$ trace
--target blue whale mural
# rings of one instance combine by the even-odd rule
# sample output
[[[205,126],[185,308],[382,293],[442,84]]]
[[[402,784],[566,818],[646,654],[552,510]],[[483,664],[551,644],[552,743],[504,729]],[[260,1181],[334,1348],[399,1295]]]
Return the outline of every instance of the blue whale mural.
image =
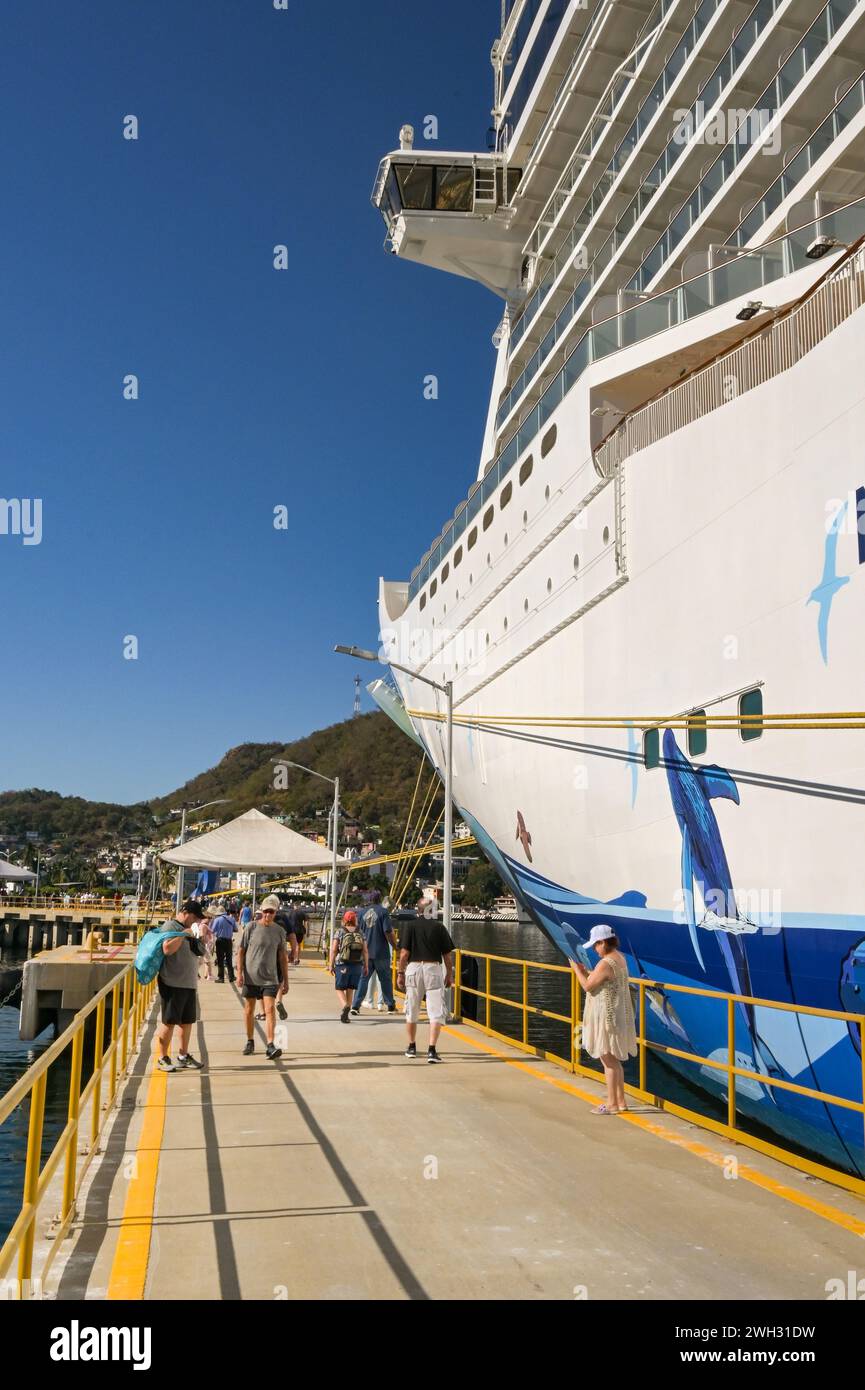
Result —
[[[742,930],[750,924],[739,914],[730,870],[712,803],[715,798],[729,799],[738,805],[740,801],[738,788],[730,773],[716,765],[694,765],[682,754],[672,730],[666,729],[663,738],[663,755],[673,807],[682,837],[682,888],[689,933],[696,957],[705,973],[705,967],[699,943],[695,904],[695,886],[699,888],[707,909],[701,925],[712,930],[729,973],[731,991],[743,995],[753,995],[747,957],[741,935]],[[780,1067],[758,1034],[753,1005],[739,1003],[738,1008],[747,1028],[758,1069],[761,1062],[768,1075],[780,1075]]]

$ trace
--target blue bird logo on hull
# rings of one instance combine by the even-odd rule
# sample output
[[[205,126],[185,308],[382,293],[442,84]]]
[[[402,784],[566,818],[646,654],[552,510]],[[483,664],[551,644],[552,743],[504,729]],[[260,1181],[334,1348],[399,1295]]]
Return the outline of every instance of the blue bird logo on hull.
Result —
[[[820,583],[811,593],[806,604],[816,603],[819,607],[818,618],[818,633],[821,652],[824,664],[828,664],[828,628],[832,604],[837,593],[842,587],[850,582],[849,576],[838,576],[837,571],[837,552],[840,524],[847,510],[849,502],[845,501],[829,525],[824,551],[824,567]]]

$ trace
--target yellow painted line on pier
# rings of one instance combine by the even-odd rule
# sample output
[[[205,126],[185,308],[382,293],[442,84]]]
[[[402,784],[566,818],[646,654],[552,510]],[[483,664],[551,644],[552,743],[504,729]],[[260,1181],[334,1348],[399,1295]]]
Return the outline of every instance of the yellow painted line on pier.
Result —
[[[860,1237],[865,1238],[865,1221],[789,1187],[785,1184],[745,1164],[737,1163],[737,1177],[789,1202]],[[630,1113],[614,1117],[635,1126],[720,1168],[728,1163],[730,1155],[722,1154],[695,1140],[664,1127],[652,1119],[637,1113]],[[497,1057],[516,1069],[591,1104],[597,1104],[598,1097],[561,1078],[547,1074],[530,1065],[509,1056],[488,1044],[446,1025],[443,1031],[479,1050]]]
[[[165,1122],[167,1075],[153,1068],[144,1107],[144,1116],[135,1156],[134,1176],[130,1179],[107,1291],[108,1300],[141,1301],[144,1296],[154,1215],[157,1175]]]

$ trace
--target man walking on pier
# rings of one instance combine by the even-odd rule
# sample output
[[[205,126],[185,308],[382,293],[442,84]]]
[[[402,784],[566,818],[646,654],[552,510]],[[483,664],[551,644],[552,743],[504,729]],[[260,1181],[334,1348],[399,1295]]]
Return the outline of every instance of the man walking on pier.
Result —
[[[411,1059],[417,1058],[416,1037],[421,1001],[425,994],[430,1028],[427,1063],[440,1063],[436,1045],[446,1015],[444,993],[453,983],[453,953],[455,945],[443,924],[436,919],[420,916],[415,920],[409,920],[402,929],[398,964],[397,987],[405,989],[408,1041],[405,1056]]]
[[[288,962],[285,933],[274,919],[281,904],[275,894],[264,898],[260,907],[261,921],[251,923],[244,929],[238,955],[238,980],[243,996],[247,1040],[243,1055],[253,1055],[254,1048],[255,1003],[262,999],[265,1012],[266,1056],[275,1061],[281,1054],[281,1049],[274,1046],[275,1014],[276,998],[281,995],[283,983],[288,982]]]
[[[229,982],[234,983],[235,978],[233,960],[233,936],[237,929],[237,923],[224,909],[217,907],[208,907],[207,912],[212,918],[212,927],[216,943],[217,982],[223,983],[227,971]]]
[[[368,953],[368,969],[362,976],[354,997],[350,1013],[358,1015],[373,975],[378,976],[383,998],[390,1013],[396,1012],[391,976],[390,951],[396,944],[393,930],[388,912],[381,904],[381,892],[375,891],[367,908],[359,912],[359,923],[367,943]]]
[[[202,920],[204,913],[198,901],[187,900],[174,920],[162,923],[158,930],[165,933],[183,933],[168,936],[162,945],[163,961],[156,980],[161,1000],[161,1022],[157,1035],[159,1055],[157,1067],[160,1071],[173,1072],[179,1069],[201,1069],[203,1064],[189,1053],[191,1030],[197,1018],[197,999],[199,956],[192,926]],[[177,1063],[173,1062],[170,1053],[174,1027],[180,1027],[181,1042]]]

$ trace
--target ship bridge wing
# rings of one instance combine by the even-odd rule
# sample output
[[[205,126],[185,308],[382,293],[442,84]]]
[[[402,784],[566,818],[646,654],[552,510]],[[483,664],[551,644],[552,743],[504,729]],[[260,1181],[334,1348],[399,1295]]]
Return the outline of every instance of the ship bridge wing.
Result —
[[[512,199],[519,183],[520,171],[508,167],[504,154],[428,151],[402,148],[387,155],[380,164],[372,196],[373,205],[381,212],[387,228],[385,248],[394,255],[479,281],[499,295],[506,298],[519,289],[522,276],[522,236],[512,229],[513,218]]]

